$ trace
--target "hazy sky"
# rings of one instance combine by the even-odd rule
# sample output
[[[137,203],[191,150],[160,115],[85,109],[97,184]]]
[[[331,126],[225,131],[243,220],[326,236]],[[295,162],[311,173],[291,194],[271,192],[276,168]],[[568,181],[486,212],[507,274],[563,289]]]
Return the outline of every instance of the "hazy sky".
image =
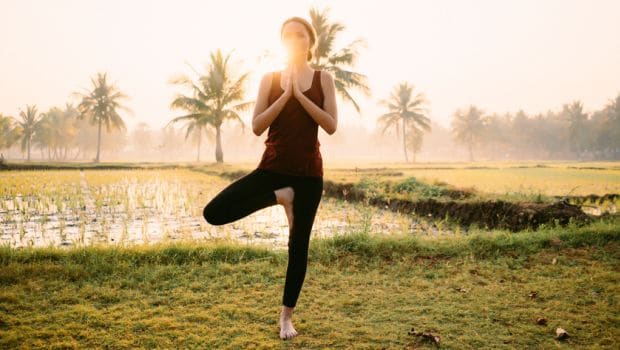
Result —
[[[563,103],[581,99],[587,112],[599,109],[620,92],[620,1],[519,0],[515,1],[388,1],[290,1],[232,1],[138,1],[0,0],[0,113],[16,116],[26,104],[36,104],[40,111],[72,101],[71,92],[90,85],[90,78],[100,71],[107,71],[112,81],[132,98],[127,103],[135,115],[124,118],[130,128],[143,120],[157,129],[182,112],[171,112],[168,107],[178,88],[167,83],[175,73],[189,73],[187,62],[200,69],[208,61],[210,52],[220,47],[225,52],[233,51],[233,59],[239,61],[240,69],[253,72],[248,89],[247,100],[255,100],[258,80],[266,71],[281,69],[277,59],[257,61],[268,50],[282,58],[279,29],[283,19],[295,15],[307,18],[310,7],[329,7],[331,20],[343,23],[347,28],[336,44],[338,48],[357,38],[364,38],[368,46],[362,49],[355,70],[368,76],[373,95],[370,100],[356,93],[363,110],[361,116],[339,99],[341,125],[361,123],[370,128],[378,115],[384,112],[375,102],[387,96],[396,84],[406,80],[430,100],[430,118],[447,126],[455,109],[475,104],[488,112],[515,112],[521,108],[530,114],[559,109]],[[249,111],[243,118],[249,122],[252,116]]]

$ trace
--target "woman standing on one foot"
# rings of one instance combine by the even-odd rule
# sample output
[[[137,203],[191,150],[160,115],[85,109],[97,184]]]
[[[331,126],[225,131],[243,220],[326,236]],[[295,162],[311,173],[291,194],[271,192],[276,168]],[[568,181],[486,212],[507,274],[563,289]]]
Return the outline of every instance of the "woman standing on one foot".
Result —
[[[227,224],[244,217],[260,209],[279,204],[284,207],[289,224],[288,261],[279,323],[281,339],[290,339],[298,334],[292,323],[292,316],[306,273],[310,234],[323,189],[323,168],[319,142],[317,137],[319,125],[331,136],[337,129],[337,109],[335,95],[335,86],[332,76],[327,72],[312,69],[308,64],[316,41],[316,34],[312,26],[304,19],[292,16],[281,25],[281,39],[288,52],[288,63],[285,70],[267,73],[262,77],[253,115],[252,125],[254,133],[259,136],[269,127],[268,135],[261,161],[255,170],[229,185],[207,204],[203,213],[208,223],[215,225]]]

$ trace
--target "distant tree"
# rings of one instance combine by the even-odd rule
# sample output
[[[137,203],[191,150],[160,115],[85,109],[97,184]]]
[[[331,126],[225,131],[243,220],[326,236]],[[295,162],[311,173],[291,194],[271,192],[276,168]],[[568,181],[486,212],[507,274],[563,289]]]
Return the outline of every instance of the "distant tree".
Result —
[[[148,123],[144,122],[139,122],[136,126],[132,132],[130,137],[132,142],[140,148],[152,148],[154,141],[153,136],[153,132],[150,127]]]
[[[616,158],[620,152],[620,93],[613,99],[611,99],[604,109],[604,112],[606,116],[605,130],[608,130],[609,138],[608,146],[612,151]]]
[[[66,104],[65,108],[53,107],[46,113],[42,113],[40,122],[37,124],[33,140],[41,150],[46,149],[48,154],[48,159],[66,159],[68,150],[74,145],[75,139],[77,132],[76,122],[78,114],[77,110],[70,104]]]
[[[197,145],[197,156],[196,161],[200,163],[200,153],[202,138],[203,133],[209,130],[207,127],[208,124],[207,119],[203,113],[196,109],[195,110],[188,106],[184,108],[187,112],[190,112],[190,114],[175,118],[166,125],[167,128],[173,123],[184,121],[186,122],[184,126],[186,130],[185,137],[186,141],[190,134]]]
[[[0,150],[4,149],[8,149],[12,147],[21,137],[21,129],[18,123],[13,117],[0,114]]]
[[[410,123],[407,128],[410,129],[407,133],[407,138],[406,145],[412,152],[412,162],[415,162],[417,152],[421,149],[423,142],[423,131],[412,125]],[[430,125],[429,128],[430,131]]]
[[[510,128],[510,115],[500,115],[494,114],[487,118],[487,124],[483,131],[484,135],[480,136],[486,141],[484,142],[487,146],[487,149],[493,159],[498,159],[505,158],[507,153],[509,152],[510,144],[509,132]]]
[[[20,115],[21,120],[19,124],[21,128],[21,133],[22,137],[21,150],[23,151],[27,150],[27,161],[30,161],[31,157],[31,149],[32,139],[35,133],[37,125],[42,117],[38,113],[36,105],[26,105],[26,111],[20,110],[19,117]]]
[[[568,138],[571,151],[576,152],[579,158],[580,158],[588,143],[588,115],[583,112],[583,104],[579,101],[575,101],[572,103],[563,105],[563,109],[561,113],[568,124]]]
[[[126,127],[124,122],[116,110],[124,110],[130,113],[132,111],[120,102],[129,98],[128,96],[119,90],[115,84],[108,84],[107,79],[107,73],[97,73],[97,78],[91,78],[92,87],[91,90],[87,90],[83,93],[77,92],[73,94],[80,97],[81,101],[78,106],[79,118],[87,118],[93,126],[96,124],[98,128],[97,135],[97,152],[95,160],[97,164],[100,160],[101,138],[101,128],[104,123],[108,133],[113,129],[126,131]]]
[[[475,106],[471,105],[467,111],[463,111],[459,109],[453,115],[454,118],[452,122],[451,129],[453,136],[456,142],[466,145],[468,148],[470,161],[474,161],[473,152],[473,145],[483,142],[483,138],[485,126],[485,121],[483,117],[483,111]]]
[[[396,134],[399,135],[400,124],[402,120],[403,149],[406,163],[408,160],[407,149],[408,145],[413,148],[414,154],[421,146],[423,134],[422,130],[430,131],[430,120],[426,115],[428,112],[424,105],[428,102],[423,93],[419,93],[413,96],[413,87],[406,82],[403,82],[396,86],[388,99],[380,99],[379,104],[386,106],[389,112],[378,117],[378,124],[383,126],[382,135],[387,129],[396,128]],[[407,131],[410,131],[411,136],[407,137]]]

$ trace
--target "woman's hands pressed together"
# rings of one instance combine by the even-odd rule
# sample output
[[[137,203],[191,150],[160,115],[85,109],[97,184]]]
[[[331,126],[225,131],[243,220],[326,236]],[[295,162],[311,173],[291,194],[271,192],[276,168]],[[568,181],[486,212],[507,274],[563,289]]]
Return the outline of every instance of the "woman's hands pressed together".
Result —
[[[293,89],[293,94],[297,99],[302,94],[301,90],[299,86],[299,74],[298,74],[296,66],[294,66],[292,72],[291,78],[291,82]]]
[[[253,120],[253,127],[254,133],[258,136],[269,126],[282,110],[289,99],[293,96],[315,121],[330,135],[336,131],[337,125],[337,108],[335,98],[335,85],[332,77],[328,74],[321,74],[322,86],[325,96],[325,100],[322,106],[316,105],[314,101],[304,94],[299,85],[299,73],[294,67],[290,67],[290,70],[282,71],[282,77],[284,80],[283,92],[275,102],[269,105],[267,100],[270,87],[273,82],[264,78],[261,83],[261,88],[259,91],[259,103],[256,104]]]
[[[293,80],[293,76],[292,72],[289,72],[289,74],[287,74],[287,76],[284,89],[284,94],[286,98],[287,99],[293,95],[294,95]]]
[[[290,71],[288,72],[285,85],[284,91],[284,95],[288,98],[293,96],[299,99],[303,93],[299,85],[299,75],[296,67],[292,67]]]

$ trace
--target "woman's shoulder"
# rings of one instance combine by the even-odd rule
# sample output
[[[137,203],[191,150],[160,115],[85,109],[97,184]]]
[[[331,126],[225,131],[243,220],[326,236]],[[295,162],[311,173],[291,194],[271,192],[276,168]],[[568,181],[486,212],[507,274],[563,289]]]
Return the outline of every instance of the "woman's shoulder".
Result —
[[[334,80],[334,79],[330,72],[325,70],[319,70],[320,78],[321,82],[323,86],[327,84],[328,85],[332,84]]]
[[[320,80],[321,90],[322,90],[324,94],[330,93],[331,90],[335,89],[335,86],[334,79],[330,72],[325,70],[320,70],[320,77],[319,82]]]
[[[265,88],[267,89],[271,89],[275,80],[275,79],[278,75],[279,71],[267,71],[269,72],[265,72],[261,78],[261,81],[260,86]]]

